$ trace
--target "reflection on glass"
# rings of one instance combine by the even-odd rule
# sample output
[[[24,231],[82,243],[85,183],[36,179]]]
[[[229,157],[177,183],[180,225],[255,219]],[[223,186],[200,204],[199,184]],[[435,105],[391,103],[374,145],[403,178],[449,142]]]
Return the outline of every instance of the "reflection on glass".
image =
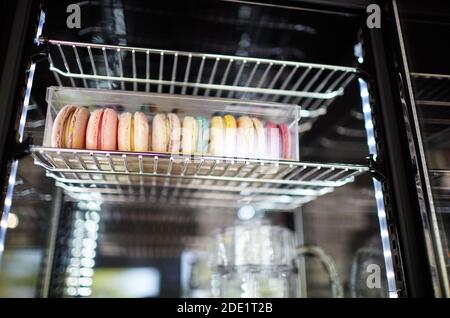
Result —
[[[8,297],[15,298],[27,298],[36,296],[36,289],[40,268],[42,255],[42,251],[37,249],[24,249],[22,250],[6,250],[3,255],[2,261],[2,265],[0,273],[0,298],[4,298]]]
[[[114,297],[125,298],[140,298],[157,297],[160,292],[160,274],[158,270],[153,268],[144,268],[96,268],[92,284],[92,297],[106,297],[110,298]]]

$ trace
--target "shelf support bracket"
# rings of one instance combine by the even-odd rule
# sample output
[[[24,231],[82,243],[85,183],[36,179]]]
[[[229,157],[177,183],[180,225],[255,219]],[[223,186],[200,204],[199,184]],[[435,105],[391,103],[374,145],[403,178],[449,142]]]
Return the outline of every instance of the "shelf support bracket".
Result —
[[[372,154],[371,154],[367,157],[366,157],[368,164],[370,174],[371,172],[372,177],[381,182],[383,182],[387,180],[387,179],[383,170],[382,165],[375,160],[375,156]]]

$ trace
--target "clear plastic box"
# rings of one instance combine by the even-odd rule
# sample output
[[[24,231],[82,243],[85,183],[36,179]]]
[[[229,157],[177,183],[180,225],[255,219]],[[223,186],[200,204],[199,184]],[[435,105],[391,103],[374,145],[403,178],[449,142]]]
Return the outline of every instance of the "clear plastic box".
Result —
[[[66,105],[86,106],[91,112],[97,108],[107,107],[116,110],[118,114],[126,111],[132,113],[139,111],[147,115],[151,132],[153,117],[159,113],[176,113],[182,123],[185,116],[200,117],[207,118],[209,128],[208,135],[215,134],[215,138],[223,139],[219,143],[215,143],[215,150],[209,145],[206,150],[200,153],[196,151],[190,155],[206,155],[243,158],[249,158],[299,161],[298,122],[300,118],[300,107],[296,105],[218,98],[194,97],[181,95],[146,93],[140,92],[61,87],[48,87],[46,99],[48,107],[43,146],[51,148],[51,138],[53,122],[59,110]],[[248,128],[211,128],[211,119],[215,116],[219,116],[223,119],[225,115],[232,115],[236,121],[242,116],[259,119],[264,128],[260,129]],[[285,149],[291,149],[283,157],[283,153],[280,124],[288,129],[289,135],[289,148],[285,145]],[[272,129],[265,128],[268,122],[272,123]],[[180,154],[185,154],[182,148]],[[148,152],[155,152],[150,148]]]

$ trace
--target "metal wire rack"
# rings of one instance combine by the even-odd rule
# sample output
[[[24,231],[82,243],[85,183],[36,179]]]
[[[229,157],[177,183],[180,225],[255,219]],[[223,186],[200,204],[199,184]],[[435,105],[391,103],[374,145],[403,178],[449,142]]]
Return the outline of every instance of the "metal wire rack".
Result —
[[[417,73],[413,72],[411,76],[413,80],[415,92],[415,102],[421,109],[421,121],[424,125],[424,139],[429,146],[436,148],[448,148],[449,142],[448,135],[450,132],[449,121],[450,107],[450,75],[425,73]]]
[[[432,184],[432,188],[433,194],[436,199],[435,203],[437,207],[437,211],[441,213],[450,213],[450,170],[440,169],[433,169],[429,170],[429,174]]]
[[[192,207],[202,207],[213,206],[222,207],[239,206],[250,203],[258,208],[269,210],[274,209],[281,210],[294,208],[347,183],[354,181],[355,177],[369,170],[366,166],[335,164],[324,164],[300,162],[218,157],[202,157],[155,153],[113,152],[37,147],[32,147],[32,154],[36,164],[46,169],[47,175],[55,179],[58,186],[64,188],[69,195],[78,200],[131,201],[152,202],[156,204],[181,204]]]
[[[41,40],[49,45],[49,54],[50,70],[54,73],[57,83],[61,86],[116,89],[200,96],[258,100],[301,105],[302,118],[312,118],[325,114],[327,108],[335,98],[343,94],[345,87],[356,77],[356,68],[246,57],[141,48],[49,40]]]
[[[450,75],[440,74],[422,73],[418,73],[414,72],[410,74],[414,81],[415,87],[415,95],[417,105],[430,106],[450,106]]]

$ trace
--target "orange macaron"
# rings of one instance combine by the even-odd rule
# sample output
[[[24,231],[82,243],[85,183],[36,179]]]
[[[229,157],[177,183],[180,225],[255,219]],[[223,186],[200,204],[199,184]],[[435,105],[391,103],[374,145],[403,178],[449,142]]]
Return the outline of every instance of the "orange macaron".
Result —
[[[70,105],[66,105],[58,113],[53,124],[52,130],[51,143],[52,147],[63,148],[71,148],[80,149],[85,147],[85,135],[86,129],[90,115],[88,108]]]

